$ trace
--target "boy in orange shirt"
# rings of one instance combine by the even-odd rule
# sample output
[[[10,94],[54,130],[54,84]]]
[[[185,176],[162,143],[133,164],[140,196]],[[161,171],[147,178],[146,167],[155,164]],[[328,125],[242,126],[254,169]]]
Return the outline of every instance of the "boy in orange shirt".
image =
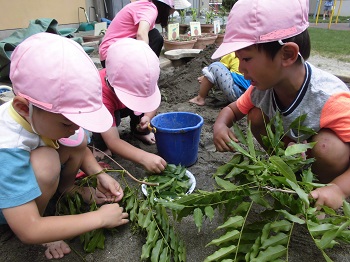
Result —
[[[244,74],[245,78],[251,80],[251,85],[242,96],[221,111],[214,125],[214,142],[218,151],[226,151],[233,150],[226,144],[231,140],[238,141],[230,128],[232,124],[247,115],[255,138],[262,144],[261,135],[266,133],[264,120],[270,119],[279,111],[281,115],[286,135],[290,141],[301,142],[305,140],[317,142],[311,151],[311,156],[316,159],[311,168],[321,183],[327,183],[328,185],[310,192],[317,206],[326,205],[334,209],[339,208],[342,204],[343,199],[350,195],[350,119],[349,115],[350,107],[350,95],[349,88],[338,78],[317,68],[305,61],[310,56],[310,38],[307,30],[308,24],[308,0],[275,1],[271,0],[240,0],[233,7],[229,16],[226,33],[223,43],[214,54],[212,58],[216,58],[235,51],[240,61],[239,71]],[[289,128],[292,121],[303,114],[308,114],[302,125],[314,130],[317,134],[313,136]]]

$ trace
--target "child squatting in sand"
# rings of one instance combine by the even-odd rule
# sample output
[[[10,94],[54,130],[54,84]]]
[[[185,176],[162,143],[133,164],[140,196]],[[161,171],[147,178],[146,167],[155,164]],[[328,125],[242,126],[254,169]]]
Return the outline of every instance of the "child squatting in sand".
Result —
[[[214,142],[218,151],[225,151],[234,150],[227,145],[230,139],[239,142],[230,128],[233,122],[240,120],[246,115],[251,123],[252,132],[262,146],[261,136],[266,134],[265,123],[280,111],[286,135],[286,146],[290,142],[299,142],[308,141],[317,142],[307,157],[315,157],[315,161],[312,165],[312,170],[320,182],[328,184],[311,192],[311,196],[315,199],[318,207],[325,205],[335,209],[340,207],[344,199],[350,195],[350,97],[349,88],[339,79],[333,75],[323,71],[304,61],[309,57],[311,48],[308,30],[308,0],[275,1],[271,0],[240,0],[233,7],[230,13],[223,42],[213,55],[214,59],[234,51],[240,61],[239,70],[245,78],[251,80],[251,85],[245,93],[234,102],[221,110],[214,125]],[[317,134],[312,136],[299,130],[290,130],[289,126],[297,117],[307,114],[305,121],[300,125],[313,129]]]
[[[102,133],[111,127],[112,117],[102,103],[102,88],[96,67],[78,43],[69,39],[49,33],[38,33],[28,38],[16,47],[11,58],[10,76],[15,96],[12,100],[0,106],[0,224],[7,224],[21,241],[28,244],[42,244],[47,247],[45,254],[47,258],[61,258],[71,250],[63,240],[100,228],[111,228],[128,223],[128,215],[118,203],[104,204],[96,211],[71,216],[43,216],[49,201],[55,193],[68,193],[74,190],[82,190],[84,200],[88,202],[93,197],[98,204],[120,201],[123,196],[123,191],[117,181],[102,171],[102,169],[87,146],[87,139],[83,129]],[[98,184],[95,192],[92,188],[77,189],[74,186],[75,176],[80,168],[88,175],[100,173],[97,177]],[[75,136],[74,143],[67,146],[60,144],[61,140],[65,145],[69,136]]]

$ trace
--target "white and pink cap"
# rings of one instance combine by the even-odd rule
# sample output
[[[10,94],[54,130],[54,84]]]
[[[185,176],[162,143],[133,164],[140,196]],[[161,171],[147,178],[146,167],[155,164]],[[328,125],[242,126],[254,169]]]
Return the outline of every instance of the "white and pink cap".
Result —
[[[189,8],[191,5],[191,3],[186,0],[159,0],[157,1],[162,2],[174,9],[176,9],[176,10]]]
[[[223,42],[211,57],[214,59],[221,57],[229,53],[236,51],[254,44],[270,42],[286,39],[292,37],[301,33],[309,27],[308,18],[309,0],[239,0],[233,7],[229,15]]]
[[[10,76],[15,94],[25,98],[34,105],[46,111],[54,113],[61,114],[74,123],[90,131],[97,132],[105,132],[112,126],[112,117],[109,112],[102,103],[102,87],[98,71],[96,67],[90,58],[79,44],[72,40],[58,35],[43,32],[33,35],[25,40],[16,47],[11,57]]]
[[[149,46],[143,41],[130,38],[124,38],[115,42],[108,48],[106,62],[106,74],[108,82],[113,88],[118,98],[125,106],[134,111],[139,112],[145,113],[153,111],[159,107],[161,100],[161,95],[157,84],[160,73],[160,68],[159,59]]]

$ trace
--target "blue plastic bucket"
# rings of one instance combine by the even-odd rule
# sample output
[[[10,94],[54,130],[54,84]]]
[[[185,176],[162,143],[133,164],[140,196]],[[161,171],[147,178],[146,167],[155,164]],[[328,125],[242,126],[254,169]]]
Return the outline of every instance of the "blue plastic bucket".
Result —
[[[201,129],[204,121],[200,115],[188,112],[169,112],[167,113],[163,113],[156,116],[151,120],[152,131],[155,135],[158,154],[170,164],[180,165],[187,167],[193,165],[197,160],[198,151]]]

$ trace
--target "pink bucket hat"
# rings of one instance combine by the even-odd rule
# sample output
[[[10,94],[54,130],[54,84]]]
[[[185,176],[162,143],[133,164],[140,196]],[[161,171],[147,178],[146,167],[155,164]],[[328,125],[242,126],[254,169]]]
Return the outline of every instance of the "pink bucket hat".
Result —
[[[308,14],[309,0],[239,0],[233,7],[229,15],[223,42],[217,50],[213,53],[212,58],[215,59],[227,54],[249,46],[253,44],[271,42],[285,39],[299,34],[306,30],[309,25],[308,20]]]
[[[125,106],[134,111],[145,113],[153,111],[159,107],[161,99],[160,91],[157,84],[160,73],[159,59],[149,46],[143,41],[130,38],[125,38],[117,41],[108,48],[106,62],[106,74],[108,82],[113,88],[118,98]]]
[[[72,122],[90,131],[97,132],[103,132],[108,130],[112,124],[112,117],[102,102],[102,87],[98,71],[91,59],[85,52],[81,46],[74,41],[61,36],[49,33],[38,33],[28,38],[16,47],[11,57],[10,78],[12,82],[14,93],[17,95],[25,98],[34,105],[46,111],[63,115]]]

